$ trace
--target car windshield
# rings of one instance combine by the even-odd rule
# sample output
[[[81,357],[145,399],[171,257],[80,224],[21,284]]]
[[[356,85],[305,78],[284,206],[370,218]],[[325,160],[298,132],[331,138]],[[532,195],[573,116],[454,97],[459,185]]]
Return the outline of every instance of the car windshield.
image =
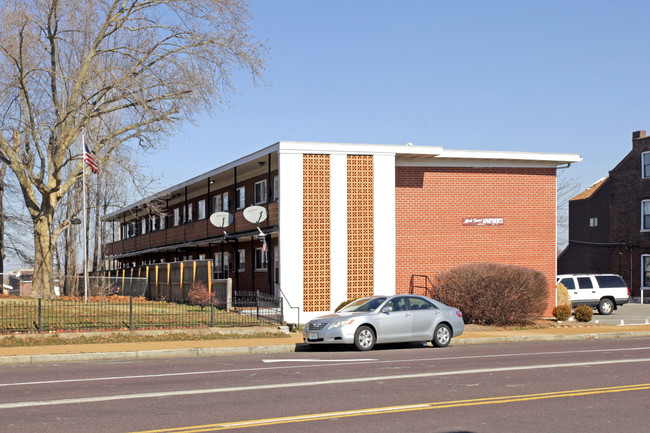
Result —
[[[368,312],[376,310],[386,299],[386,297],[378,297],[376,298],[362,298],[354,301],[342,308],[337,312]]]

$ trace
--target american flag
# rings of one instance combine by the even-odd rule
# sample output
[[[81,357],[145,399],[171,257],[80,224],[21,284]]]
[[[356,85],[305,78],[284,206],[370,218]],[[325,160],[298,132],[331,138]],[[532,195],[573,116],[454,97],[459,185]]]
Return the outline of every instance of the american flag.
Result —
[[[97,165],[92,154],[85,143],[84,141],[83,148],[83,158],[85,162],[91,169],[93,173],[99,173],[99,170]]]

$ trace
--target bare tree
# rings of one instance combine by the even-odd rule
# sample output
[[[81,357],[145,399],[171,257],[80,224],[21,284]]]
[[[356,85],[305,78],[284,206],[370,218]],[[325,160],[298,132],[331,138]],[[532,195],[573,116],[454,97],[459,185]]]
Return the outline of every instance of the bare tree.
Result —
[[[56,240],[71,222],[67,218],[56,225],[54,217],[61,200],[75,183],[82,169],[79,140],[84,130],[93,132],[99,137],[92,145],[93,150],[107,158],[117,149],[131,144],[151,149],[159,144],[161,137],[177,130],[182,121],[191,120],[198,112],[214,110],[233,89],[232,75],[241,68],[257,79],[262,71],[266,48],[249,33],[247,3],[243,0],[6,0],[0,4],[0,159],[7,164],[16,177],[33,224],[35,259],[33,296],[53,297],[53,260]]]
[[[568,203],[570,199],[579,193],[582,189],[581,184],[578,178],[569,178],[564,169],[557,176],[556,213],[557,237],[558,255],[567,243],[568,231]]]

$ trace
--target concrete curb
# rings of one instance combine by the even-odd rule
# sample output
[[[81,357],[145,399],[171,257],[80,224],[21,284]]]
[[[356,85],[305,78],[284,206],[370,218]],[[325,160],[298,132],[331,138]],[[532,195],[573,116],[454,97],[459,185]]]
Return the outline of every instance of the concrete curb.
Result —
[[[304,350],[308,345],[299,343],[293,344],[220,347],[171,349],[132,351],[80,353],[17,355],[0,356],[0,365],[32,364],[69,362],[131,360],[144,359],[208,356],[249,355],[288,353]],[[451,346],[469,345],[545,341],[561,341],[595,339],[635,338],[650,337],[650,331],[627,331],[611,333],[593,333],[561,335],[562,334],[508,336],[469,338],[460,337],[452,340]]]

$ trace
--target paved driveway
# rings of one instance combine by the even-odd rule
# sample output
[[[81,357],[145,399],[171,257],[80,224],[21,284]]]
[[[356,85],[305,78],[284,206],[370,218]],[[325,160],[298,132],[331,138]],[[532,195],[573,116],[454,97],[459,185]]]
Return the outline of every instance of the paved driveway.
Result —
[[[638,304],[630,303],[618,307],[612,314],[607,316],[601,315],[596,312],[593,316],[592,321],[596,323],[601,323],[611,325],[618,325],[623,324],[627,325],[638,324],[646,324],[650,323],[650,304]]]

